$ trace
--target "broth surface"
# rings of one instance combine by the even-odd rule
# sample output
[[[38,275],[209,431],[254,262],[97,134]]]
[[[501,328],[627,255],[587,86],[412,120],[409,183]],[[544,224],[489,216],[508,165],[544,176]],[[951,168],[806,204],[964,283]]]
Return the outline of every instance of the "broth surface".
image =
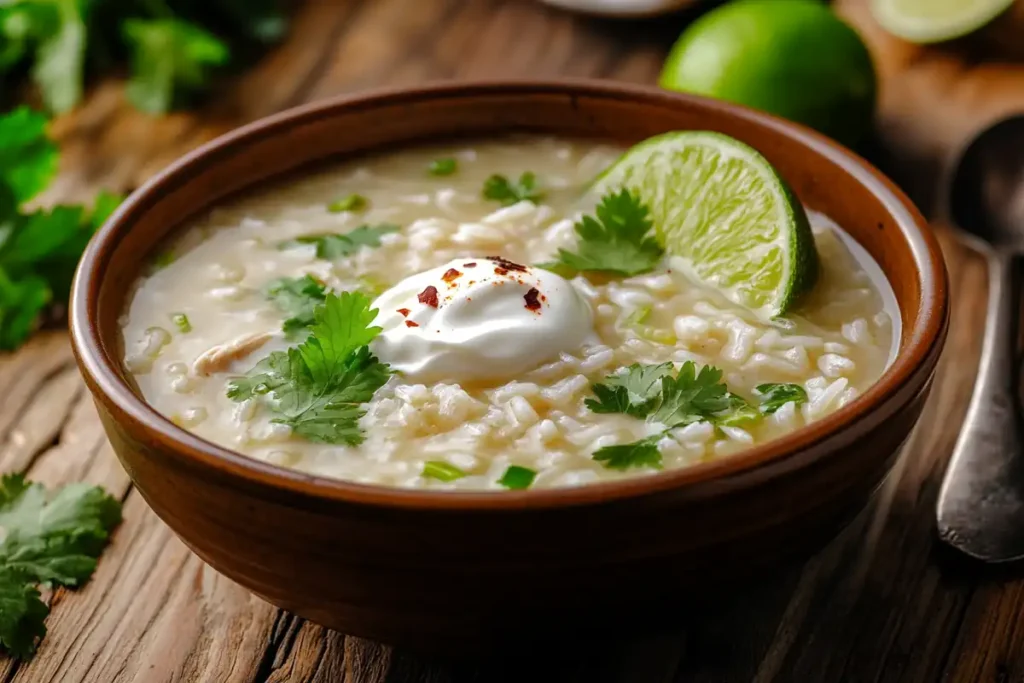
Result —
[[[552,359],[539,359],[536,368],[509,382],[409,384],[397,375],[377,391],[360,423],[367,439],[357,447],[309,442],[294,435],[257,400],[235,403],[226,397],[227,384],[269,353],[296,344],[281,331],[285,315],[265,296],[268,285],[279,278],[311,275],[337,291],[358,289],[375,294],[404,278],[457,258],[496,255],[530,265],[550,260],[559,248],[575,247],[574,219],[595,205],[583,190],[623,150],[590,142],[538,138],[513,139],[402,151],[337,165],[233,199],[191,223],[171,245],[164,264],[140,280],[122,322],[127,364],[147,402],[178,424],[204,438],[258,459],[308,472],[366,483],[410,487],[495,489],[510,464],[537,471],[533,486],[566,486],[654,472],[653,467],[610,470],[591,457],[601,447],[635,441],[659,432],[656,426],[624,414],[597,414],[586,407],[593,383],[633,363],[693,362],[720,368],[730,391],[750,399],[758,384],[795,382],[806,389],[807,403],[789,403],[748,427],[716,426],[703,421],[675,429],[657,443],[666,470],[730,455],[788,432],[846,405],[879,378],[895,349],[899,320],[891,290],[865,252],[824,216],[810,213],[822,268],[816,287],[785,320],[766,323],[714,290],[688,280],[666,257],[656,272],[627,278],[577,276],[571,281],[591,306],[598,343]],[[281,242],[319,233],[346,233],[364,224],[394,223],[400,230],[381,236],[381,244],[332,261],[318,258],[313,245],[281,249]],[[534,172],[546,195],[536,205],[526,200],[505,208],[480,196],[485,179],[497,172],[516,179],[524,171]],[[426,461],[446,461],[468,475],[448,483],[421,475]],[[365,211],[330,212],[327,206],[352,192],[369,200]],[[459,170],[443,178],[427,174],[432,159],[456,157]],[[186,315],[191,329],[182,333],[173,322],[173,315]],[[635,323],[639,309],[650,308],[642,324]]]

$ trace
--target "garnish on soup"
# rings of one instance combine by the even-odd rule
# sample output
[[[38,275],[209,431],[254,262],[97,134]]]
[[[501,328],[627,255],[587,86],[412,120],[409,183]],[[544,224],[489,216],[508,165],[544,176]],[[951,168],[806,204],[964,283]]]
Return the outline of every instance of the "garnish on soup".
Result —
[[[483,192],[484,198],[500,202],[504,206],[509,206],[522,201],[529,201],[535,203],[543,199],[544,194],[537,186],[536,177],[533,172],[527,171],[521,174],[518,180],[512,181],[503,175],[497,174],[490,176],[485,182]]]
[[[458,164],[456,159],[452,157],[446,157],[433,160],[427,169],[430,175],[441,177],[454,174],[458,168]]]
[[[497,482],[502,486],[511,490],[528,489],[536,477],[537,473],[532,469],[515,465],[512,465],[507,468],[502,476]]]
[[[801,385],[789,383],[775,384],[768,384],[755,386],[755,391],[760,397],[760,408],[762,412],[771,415],[788,403],[793,403],[798,406],[807,402],[808,398],[806,391]]]
[[[624,189],[616,193],[611,193],[603,197],[596,209],[596,216],[585,215],[574,225],[578,240],[575,252],[559,248],[557,261],[543,266],[563,274],[581,271],[601,272],[619,275],[636,275],[652,271],[661,261],[664,251],[655,239],[648,209],[637,196]]]
[[[303,343],[284,352],[274,352],[251,369],[245,376],[230,381],[227,398],[238,401],[261,398],[275,416],[271,422],[290,426],[296,435],[316,442],[358,445],[365,438],[357,422],[366,412],[359,406],[370,401],[375,391],[385,384],[390,374],[389,368],[372,354],[367,346],[380,332],[380,328],[370,326],[378,312],[370,308],[370,300],[361,293],[344,292],[340,295],[328,294],[323,304],[317,307],[311,336]]]
[[[759,155],[720,137],[686,133],[656,139],[626,153],[593,143],[540,139],[470,145],[458,155],[472,161],[448,176],[424,172],[451,150],[409,150],[322,171],[216,208],[166,249],[178,259],[141,281],[125,319],[125,362],[146,399],[184,428],[253,457],[312,473],[367,483],[420,488],[517,490],[579,485],[636,476],[722,458],[778,437],[839,409],[876,381],[888,361],[894,337],[894,298],[872,260],[827,219],[798,205]],[[324,213],[339,186],[375,200],[356,212]],[[814,288],[795,276],[803,253],[821,264]],[[184,335],[171,314],[186,312],[192,330]],[[815,234],[799,232],[805,218]]]
[[[326,289],[323,283],[308,275],[297,278],[282,278],[272,281],[267,289],[267,296],[281,311],[290,316],[282,323],[282,329],[291,336],[311,326],[315,321],[314,311],[320,305],[326,300]]]
[[[371,344],[375,353],[410,382],[473,382],[509,379],[576,349],[593,334],[591,312],[585,300],[570,283],[555,273],[522,265],[500,257],[476,257],[472,260],[458,259],[404,279],[378,297],[373,305],[382,312],[377,322],[384,330]],[[460,270],[467,261],[491,265],[465,271]]]
[[[352,212],[358,212],[364,210],[368,205],[368,200],[362,195],[353,193],[330,203],[327,208],[329,212],[333,213]]]
[[[384,223],[377,225],[362,225],[347,233],[334,233],[303,236],[281,243],[282,248],[312,244],[316,246],[316,254],[319,259],[333,260],[353,254],[363,247],[378,247],[382,245],[381,236],[399,231],[400,227],[393,224]]]

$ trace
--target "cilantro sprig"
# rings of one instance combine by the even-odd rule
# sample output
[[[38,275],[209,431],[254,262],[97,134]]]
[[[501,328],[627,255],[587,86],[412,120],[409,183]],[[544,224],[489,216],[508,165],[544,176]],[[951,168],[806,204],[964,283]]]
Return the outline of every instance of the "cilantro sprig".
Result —
[[[532,172],[528,171],[521,174],[517,181],[513,181],[501,174],[495,174],[489,177],[485,182],[482,194],[484,198],[499,202],[504,206],[510,206],[524,200],[536,203],[544,197],[544,193],[537,185],[536,175]]]
[[[229,383],[227,396],[235,402],[262,397],[264,403],[274,415],[273,422],[290,426],[295,434],[308,440],[323,443],[357,445],[365,439],[358,421],[366,413],[360,406],[371,400],[374,393],[387,382],[392,371],[372,354],[367,346],[382,330],[372,325],[378,310],[370,308],[370,299],[360,292],[327,293],[323,304],[316,308],[310,337],[304,342],[285,351],[274,352],[254,366],[245,376],[233,378]]]
[[[660,469],[663,463],[657,444],[670,430],[705,420],[719,427],[742,427],[758,422],[763,416],[772,414],[789,402],[799,404],[807,401],[806,391],[797,384],[761,384],[754,389],[760,398],[760,406],[754,406],[741,396],[729,391],[722,379],[721,369],[707,365],[698,370],[695,363],[686,360],[674,377],[672,362],[656,365],[633,364],[591,386],[596,398],[586,399],[585,404],[592,412],[627,414],[659,426],[659,432],[634,442],[604,447],[595,452],[593,457],[607,468],[619,470],[645,466]]]
[[[47,631],[44,622],[50,607],[42,601],[38,585],[80,586],[91,577],[112,530],[121,522],[121,503],[99,488],[80,483],[68,484],[50,496],[42,485],[28,482],[20,473],[0,477],[0,527],[5,532],[0,547],[0,645],[15,657],[29,657]]]
[[[755,391],[760,398],[760,408],[761,412],[768,415],[773,414],[786,404],[792,402],[798,406],[807,402],[808,397],[805,389],[799,385],[788,383],[769,383],[756,386]]]
[[[623,471],[635,467],[649,467],[660,470],[662,466],[662,457],[657,445],[663,435],[659,433],[634,442],[603,447],[595,452],[593,458],[608,469]]]
[[[608,468],[620,470],[644,466],[659,468],[663,465],[657,444],[667,430],[704,420],[713,421],[730,408],[731,396],[722,380],[722,371],[712,366],[705,366],[698,371],[693,361],[685,361],[675,376],[672,375],[673,364],[647,365],[636,363],[592,386],[596,398],[586,400],[585,404],[590,410],[600,413],[623,413],[661,425],[662,431],[633,443],[603,447],[594,453],[594,458]]]
[[[317,258],[328,260],[332,260],[352,255],[364,247],[373,248],[381,246],[381,238],[387,234],[399,232],[400,226],[388,223],[384,223],[376,225],[362,225],[347,233],[328,233],[304,236],[281,243],[280,248],[289,248],[302,245],[315,245]]]
[[[563,274],[573,274],[577,272],[599,272],[628,276],[649,272],[657,266],[665,251],[655,238],[652,231],[653,225],[648,208],[637,196],[625,188],[617,193],[613,192],[603,196],[595,210],[595,215],[585,215],[574,225],[578,238],[576,252],[560,249],[555,262],[540,264],[545,268]]]
[[[81,254],[94,231],[109,217],[120,201],[120,197],[101,192],[91,210],[81,206],[60,205],[49,209],[26,210],[24,205],[52,180],[57,170],[58,152],[46,133],[46,117],[23,107],[0,117],[0,350],[16,349],[37,326],[41,317],[52,305],[66,301],[73,273]]]

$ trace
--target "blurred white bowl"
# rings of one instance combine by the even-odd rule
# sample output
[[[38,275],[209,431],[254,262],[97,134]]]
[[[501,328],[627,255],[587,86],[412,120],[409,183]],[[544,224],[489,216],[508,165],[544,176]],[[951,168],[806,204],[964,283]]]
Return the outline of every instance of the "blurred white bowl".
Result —
[[[655,16],[672,12],[694,3],[697,0],[540,0],[549,5],[593,15],[623,18],[634,18]]]

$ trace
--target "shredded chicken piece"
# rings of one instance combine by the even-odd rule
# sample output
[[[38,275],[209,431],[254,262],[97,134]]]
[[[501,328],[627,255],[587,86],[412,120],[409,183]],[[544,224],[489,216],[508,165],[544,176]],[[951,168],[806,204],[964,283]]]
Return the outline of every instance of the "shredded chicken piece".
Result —
[[[245,335],[227,343],[214,346],[203,353],[196,359],[193,365],[194,372],[200,376],[207,376],[214,373],[225,371],[231,363],[247,356],[262,346],[273,337],[271,333],[264,332]]]

